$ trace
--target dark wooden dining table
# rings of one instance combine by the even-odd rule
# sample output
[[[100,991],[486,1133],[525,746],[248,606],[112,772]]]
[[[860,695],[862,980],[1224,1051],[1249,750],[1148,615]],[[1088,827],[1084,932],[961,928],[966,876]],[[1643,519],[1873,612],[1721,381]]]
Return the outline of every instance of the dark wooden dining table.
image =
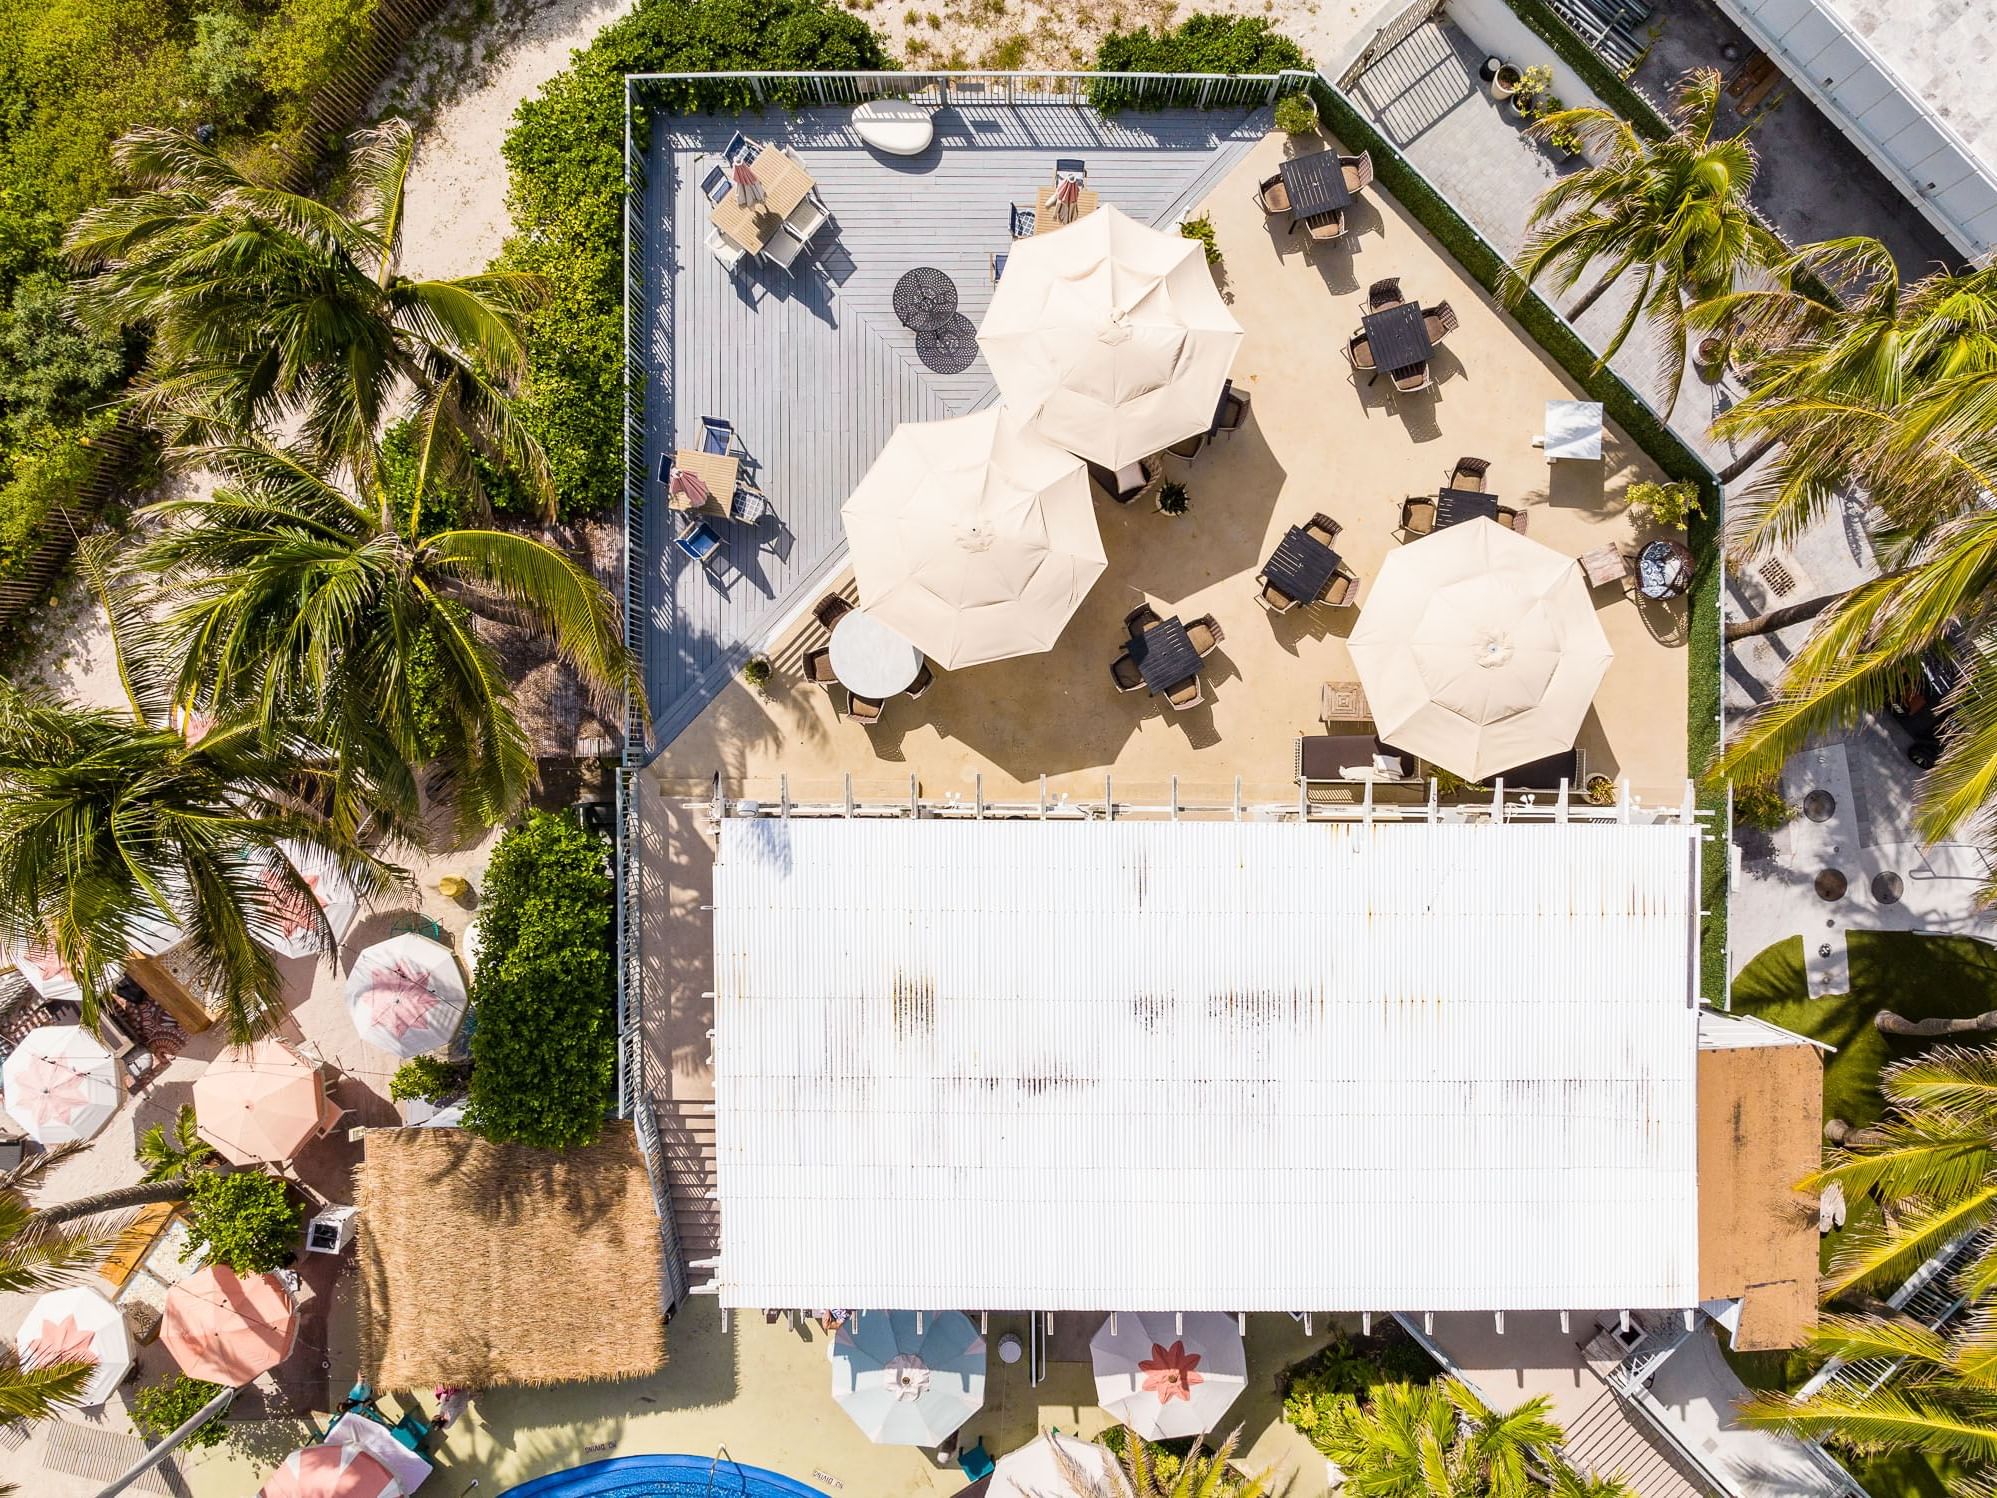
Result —
[[[1438,491],[1436,519],[1434,529],[1440,530],[1456,524],[1479,518],[1495,520],[1497,513],[1497,497],[1484,492],[1458,489],[1445,486]]]
[[[1199,657],[1180,619],[1174,616],[1154,623],[1130,640],[1128,648],[1147,688],[1153,694],[1165,692],[1198,674]]]
[[[1352,200],[1337,153],[1329,149],[1286,159],[1279,164],[1279,171],[1288,193],[1292,218],[1300,220],[1347,207]]]
[[[1369,341],[1377,369],[1390,372],[1406,369],[1426,362],[1433,352],[1421,308],[1417,302],[1410,301],[1362,316],[1362,327]]]
[[[1263,576],[1281,591],[1302,603],[1312,603],[1321,596],[1336,572],[1340,561],[1339,554],[1302,528],[1292,525],[1282,538],[1263,569]]]

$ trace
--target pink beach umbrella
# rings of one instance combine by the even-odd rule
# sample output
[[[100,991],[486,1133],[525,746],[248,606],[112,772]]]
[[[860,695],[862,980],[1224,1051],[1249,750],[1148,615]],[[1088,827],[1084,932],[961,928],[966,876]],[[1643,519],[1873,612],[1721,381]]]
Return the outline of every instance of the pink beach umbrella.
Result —
[[[117,1387],[134,1361],[130,1331],[120,1309],[93,1288],[74,1287],[45,1294],[35,1301],[16,1336],[16,1348],[22,1367],[40,1368],[59,1363],[86,1362],[95,1365],[78,1401],[85,1407],[101,1405]]]
[[[293,1453],[263,1484],[259,1498],[403,1498],[405,1490],[378,1458],[356,1445],[327,1443],[307,1447]]]
[[[348,978],[347,1001],[356,1032],[370,1044],[403,1057],[412,1057],[447,1044],[457,1030],[467,1006],[467,993],[457,962],[450,949],[415,932],[403,932],[368,948],[357,957]]]
[[[284,870],[272,863],[262,869],[261,880],[271,906],[266,922],[270,929],[257,931],[260,943],[282,955],[297,958],[311,957],[323,949],[321,914],[335,944],[343,940],[359,914],[358,892],[330,858],[319,848],[291,840],[280,840],[277,851],[305,885],[318,909],[318,914],[304,906],[296,885],[283,877]]]
[[[213,1062],[193,1084],[192,1091],[199,1133],[234,1164],[286,1161],[325,1128],[331,1110],[320,1071],[279,1042],[264,1039]]]
[[[42,1026],[30,1031],[0,1069],[6,1109],[38,1143],[49,1146],[86,1141],[100,1132],[117,1110],[122,1095],[119,1064],[102,1044],[79,1026]]]
[[[747,162],[739,162],[732,169],[732,176],[736,191],[738,202],[744,206],[764,201],[766,193],[752,165]]]
[[[281,1363],[291,1353],[296,1341],[298,1315],[291,1293],[274,1273],[242,1277],[226,1266],[212,1265],[171,1286],[166,1296],[160,1339],[181,1369],[191,1377],[224,1386],[240,1386]]]

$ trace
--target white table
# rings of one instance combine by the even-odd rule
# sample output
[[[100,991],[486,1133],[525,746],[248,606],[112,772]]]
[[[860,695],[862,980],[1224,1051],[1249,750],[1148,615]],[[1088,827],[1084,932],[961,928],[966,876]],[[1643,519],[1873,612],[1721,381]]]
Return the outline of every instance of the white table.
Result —
[[[1560,459],[1601,460],[1604,407],[1601,402],[1558,400],[1547,402],[1543,443],[1545,454],[1549,461]]]
[[[332,1444],[355,1444],[379,1460],[406,1493],[413,1493],[433,1470],[430,1462],[398,1441],[388,1428],[356,1412],[349,1411],[328,1432],[328,1442]]]
[[[830,642],[831,664],[840,681],[851,691],[868,698],[884,699],[904,691],[914,680],[921,666],[921,652],[899,633],[860,609],[847,612],[832,630]]]

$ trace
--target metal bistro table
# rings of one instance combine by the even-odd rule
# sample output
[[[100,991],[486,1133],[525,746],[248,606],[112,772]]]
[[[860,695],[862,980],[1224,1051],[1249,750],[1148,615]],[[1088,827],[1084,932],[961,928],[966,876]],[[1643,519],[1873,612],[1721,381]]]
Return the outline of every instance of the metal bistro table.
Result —
[[[1431,357],[1432,349],[1421,307],[1417,302],[1409,301],[1380,311],[1362,315],[1362,327],[1371,346],[1376,370],[1390,373],[1424,363]]]
[[[1337,570],[1340,560],[1339,554],[1300,527],[1292,525],[1280,541],[1264,568],[1264,576],[1281,591],[1302,603],[1311,603],[1321,597]]]
[[[958,293],[953,281],[946,273],[935,267],[919,266],[900,277],[892,292],[892,304],[897,318],[906,326],[918,332],[934,330],[948,322],[958,311]]]
[[[1444,487],[1438,491],[1436,519],[1434,529],[1438,531],[1453,525],[1480,518],[1496,521],[1497,497],[1484,492]]]
[[[1326,150],[1283,160],[1279,166],[1279,173],[1288,192],[1292,219],[1297,221],[1344,208],[1352,202],[1337,153]]]
[[[833,671],[849,690],[871,699],[885,699],[904,691],[915,679],[921,666],[921,652],[898,632],[862,610],[851,610],[840,619],[831,632],[829,649]]]
[[[1173,615],[1154,624],[1130,640],[1128,650],[1151,694],[1166,692],[1198,674],[1200,660],[1180,619]]]

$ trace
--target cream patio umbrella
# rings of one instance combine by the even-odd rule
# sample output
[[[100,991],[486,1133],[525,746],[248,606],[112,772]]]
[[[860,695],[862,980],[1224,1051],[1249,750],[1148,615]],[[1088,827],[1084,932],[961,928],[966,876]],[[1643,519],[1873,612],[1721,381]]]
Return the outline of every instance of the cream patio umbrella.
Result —
[[[46,1293],[34,1302],[16,1335],[16,1352],[22,1368],[38,1368],[65,1362],[86,1362],[94,1365],[77,1401],[86,1408],[104,1404],[133,1364],[132,1339],[122,1311],[95,1289],[79,1286]]]
[[[1199,242],[1138,223],[1108,205],[1057,230],[1015,242],[978,334],[979,345],[1006,402],[1052,442],[1108,468],[1121,468],[1210,428],[1243,330],[1221,299]]]
[[[867,613],[895,630],[943,667],[953,669],[1050,649],[1106,564],[1086,474],[1075,456],[1027,430],[1002,406],[955,418],[899,426],[842,510],[862,604]]]
[[[277,1041],[265,1039],[212,1062],[191,1087],[199,1134],[232,1164],[287,1161],[322,1131],[332,1114],[320,1069]]]
[[[49,1147],[86,1141],[100,1133],[116,1112],[123,1094],[120,1065],[104,1045],[78,1025],[42,1026],[30,1030],[0,1068],[6,1109],[36,1142]]]
[[[1145,1439],[1160,1440],[1202,1435],[1211,1430],[1245,1386],[1245,1345],[1235,1318],[1225,1313],[1124,1313],[1106,1319],[1091,1341],[1091,1356],[1099,1404]]]
[[[985,1498],[1118,1498],[1126,1491],[1113,1455],[1101,1444],[1052,1431],[1045,1431],[1034,1440],[998,1458]]]
[[[1399,549],[1385,559],[1348,645],[1367,696],[1380,740],[1476,781],[1571,748],[1613,656],[1577,562],[1485,518],[1448,527]]]

